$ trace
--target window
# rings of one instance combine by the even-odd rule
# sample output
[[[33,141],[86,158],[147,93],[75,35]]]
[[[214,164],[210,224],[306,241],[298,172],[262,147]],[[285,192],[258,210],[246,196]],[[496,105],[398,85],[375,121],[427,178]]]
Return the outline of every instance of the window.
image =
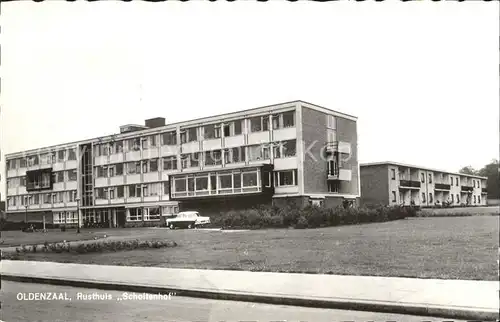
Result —
[[[459,185],[459,181],[457,176],[455,179],[455,183],[457,187]]]
[[[78,192],[74,191],[68,191],[67,194],[67,198],[69,202],[75,202],[76,200],[76,193]]]
[[[433,203],[433,194],[431,193],[429,193],[429,203]]]
[[[207,166],[218,165],[222,164],[222,159],[221,150],[215,150],[213,151],[209,151],[205,152],[205,165]]]
[[[295,125],[295,111],[289,111],[291,112],[286,112],[282,114],[283,122],[283,127],[285,128],[294,127]]]
[[[454,203],[454,195],[451,194],[451,203]]]
[[[25,158],[21,158],[19,159],[20,163],[20,168],[25,168],[27,165],[26,159]]]
[[[127,212],[127,221],[142,221],[143,211],[143,209],[141,208],[129,208]]]
[[[256,117],[250,118],[250,130],[251,132],[255,132],[268,131],[269,129],[269,116],[260,116]]]
[[[224,173],[219,175],[219,189],[228,189],[232,188],[233,184],[232,183],[233,177],[232,173]]]
[[[160,220],[160,209],[158,208],[145,208],[144,211],[144,221],[147,221]]]
[[[243,147],[236,147],[234,148],[226,149],[224,152],[224,159],[225,164],[243,162],[245,162],[245,148]]]
[[[161,135],[162,139],[162,145],[164,145],[173,146],[177,144],[177,138],[176,133],[175,131],[171,131],[169,132],[164,133]]]
[[[271,172],[267,172],[262,174],[262,183],[264,187],[271,187]]]
[[[481,188],[481,183],[482,182],[478,181],[478,188]]]
[[[176,170],[177,168],[177,158],[175,157],[167,157],[163,159],[163,170]]]
[[[130,139],[127,141],[128,145],[128,151],[139,151],[141,146],[141,139],[139,138],[132,138],[134,139]]]
[[[396,176],[395,169],[391,169],[391,179],[394,180],[395,180]]]
[[[479,205],[481,202],[481,197],[479,196],[477,196],[478,200]]]
[[[184,177],[182,178],[178,178],[174,179],[174,188],[175,192],[183,192],[187,191],[186,180]]]
[[[450,185],[453,186],[453,177],[450,177]]]
[[[142,188],[142,196],[145,197],[149,196],[149,186],[147,185],[143,185]]]
[[[104,188],[96,188],[95,191],[95,199],[108,199],[106,198],[105,197]]]
[[[32,156],[28,157],[28,166],[35,166],[39,164],[39,158],[36,154],[35,156]],[[15,164],[14,167],[13,169],[15,169]]]
[[[327,115],[327,127],[331,129],[336,129],[336,120],[335,116],[331,115]]]
[[[165,181],[164,183],[163,181],[163,195],[169,195],[170,193],[170,188],[169,181]]]
[[[59,203],[63,203],[64,201],[64,193],[62,192],[58,192],[57,194],[58,198],[57,198]],[[36,204],[40,203],[38,201],[38,195],[35,195],[35,202]]]
[[[426,202],[426,198],[425,193],[422,193],[422,202],[425,203]]]
[[[52,203],[57,203],[57,194],[55,193],[53,194],[52,195]]]
[[[117,186],[116,189],[116,194],[117,198],[123,198],[124,196],[124,186]]]
[[[149,159],[150,172],[157,172],[158,170],[158,159],[151,159],[150,161]]]
[[[185,169],[189,167],[189,155],[182,155],[181,158],[181,168],[184,169]]]
[[[199,161],[201,153],[197,152],[195,153],[190,154],[190,167],[199,167]]]
[[[396,191],[392,191],[392,202],[397,202],[396,195]]]
[[[201,191],[208,190],[208,175],[204,175],[206,176],[197,176],[195,179],[195,190],[197,191]]]
[[[190,128],[182,130],[181,135],[181,143],[186,143],[196,141],[198,140],[197,135],[197,128],[195,127],[191,128]]]
[[[77,173],[76,169],[71,169],[73,170],[68,170],[67,172],[68,180],[71,181],[76,181],[77,179]]]
[[[474,204],[476,204],[476,197],[474,194],[473,199]]]
[[[276,144],[274,145],[273,146],[273,156],[275,159],[280,158],[281,158],[281,152],[282,148],[281,144]]]
[[[68,149],[68,160],[76,160],[76,149],[74,148],[70,148],[72,149]]]
[[[241,173],[234,173],[233,176],[233,184],[234,188],[241,188]]]
[[[219,125],[211,124],[203,127],[204,131],[204,138],[205,140],[219,138],[221,137],[221,126]]]
[[[282,146],[283,153],[284,157],[292,157],[296,156],[296,140],[289,140],[287,141],[283,141],[281,146]]]
[[[57,181],[55,182],[64,182],[64,172],[62,171],[58,171],[60,172],[55,172],[56,174],[56,179]]]
[[[152,183],[147,185],[147,190],[148,194],[143,196],[156,196],[160,195],[160,191],[161,187],[159,183]]]
[[[103,177],[107,177],[107,168],[103,166],[100,166],[96,167],[96,177],[100,178]]]
[[[223,131],[224,137],[228,137],[231,136],[231,123],[227,124],[223,124]]]
[[[115,176],[119,176],[123,175],[123,164],[121,163],[119,163],[114,165],[114,172]]]
[[[21,187],[25,187],[26,185],[26,177],[20,177],[20,185]]]
[[[423,173],[421,173],[421,182],[424,183],[425,183],[425,174]]]
[[[253,146],[248,146],[249,161],[254,161],[261,160],[262,156],[262,147],[259,145],[251,145]]]
[[[273,115],[271,116],[272,122],[272,126],[273,130],[281,128],[280,127],[280,116],[279,114],[277,115]]]
[[[255,171],[251,171],[253,172],[242,172],[242,177],[243,187],[254,187],[258,186],[257,181],[257,172]]]
[[[234,135],[240,135],[242,132],[242,120],[238,120],[233,122]]]
[[[195,191],[195,182],[193,177],[188,177],[187,182],[187,187],[188,191],[192,192]]]
[[[115,141],[117,142],[112,142],[110,145],[110,149],[112,153],[118,154],[123,152],[123,141]]]
[[[429,173],[428,175],[429,183],[432,183],[432,174]],[[430,202],[432,202],[431,199]]]
[[[131,162],[127,163],[127,174],[140,174],[141,172],[141,162]]]
[[[65,155],[66,151],[64,150],[59,150],[57,154],[57,155],[58,162],[64,162],[65,160]]]
[[[128,188],[128,197],[141,197],[141,186],[139,185],[129,185]]]
[[[460,203],[460,199],[459,194],[456,194],[456,202],[459,203]]]
[[[297,185],[297,170],[293,169],[295,170],[289,170],[279,171],[275,172],[275,186],[293,186]]]

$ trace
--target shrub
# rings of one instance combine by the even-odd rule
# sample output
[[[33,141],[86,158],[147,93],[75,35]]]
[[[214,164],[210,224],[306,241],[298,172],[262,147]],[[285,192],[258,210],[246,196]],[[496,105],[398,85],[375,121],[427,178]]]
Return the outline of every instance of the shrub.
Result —
[[[308,224],[308,223],[307,219],[303,216],[300,216],[297,221],[297,222],[294,227],[294,228],[299,229],[303,229],[307,228]]]

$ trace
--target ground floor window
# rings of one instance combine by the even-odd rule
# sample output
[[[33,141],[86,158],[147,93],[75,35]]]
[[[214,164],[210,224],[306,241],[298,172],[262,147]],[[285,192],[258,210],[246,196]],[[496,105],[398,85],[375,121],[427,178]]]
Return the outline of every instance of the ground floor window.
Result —
[[[338,181],[328,181],[328,191],[331,193],[338,193],[339,191],[339,187],[340,185]]]
[[[284,186],[296,186],[297,184],[297,171],[298,170],[294,169],[293,170],[289,170],[279,171],[275,172],[275,186],[279,187]]]
[[[160,218],[160,209],[155,207],[156,208],[145,208],[144,211],[144,221],[150,221],[159,220]]]
[[[141,208],[129,208],[127,214],[127,221],[142,221],[143,215],[143,209]]]
[[[53,215],[53,223],[56,224],[73,224],[78,223],[78,215],[76,211],[65,211],[63,212],[54,212]]]

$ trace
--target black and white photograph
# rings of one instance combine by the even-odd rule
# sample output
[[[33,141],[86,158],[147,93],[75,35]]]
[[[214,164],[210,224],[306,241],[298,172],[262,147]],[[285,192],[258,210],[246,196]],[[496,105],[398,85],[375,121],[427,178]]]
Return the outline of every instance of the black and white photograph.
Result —
[[[500,5],[498,1],[312,1],[308,0],[74,1],[50,0],[42,1],[3,1],[0,5],[0,322],[28,321],[287,322],[346,322],[499,321],[500,115]]]

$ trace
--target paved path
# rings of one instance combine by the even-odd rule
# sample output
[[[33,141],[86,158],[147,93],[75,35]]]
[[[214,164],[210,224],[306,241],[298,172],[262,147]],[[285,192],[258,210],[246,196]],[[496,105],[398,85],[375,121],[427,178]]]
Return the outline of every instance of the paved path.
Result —
[[[336,275],[300,274],[212,270],[178,269],[151,267],[135,267],[75,264],[31,261],[16,261],[2,260],[0,263],[2,278],[35,282],[49,282],[82,287],[103,288],[136,292],[175,292],[180,296],[203,297],[258,302],[381,312],[418,315],[424,315],[457,319],[494,320],[498,318],[499,304],[499,283],[495,281],[475,281],[349,276]]]

